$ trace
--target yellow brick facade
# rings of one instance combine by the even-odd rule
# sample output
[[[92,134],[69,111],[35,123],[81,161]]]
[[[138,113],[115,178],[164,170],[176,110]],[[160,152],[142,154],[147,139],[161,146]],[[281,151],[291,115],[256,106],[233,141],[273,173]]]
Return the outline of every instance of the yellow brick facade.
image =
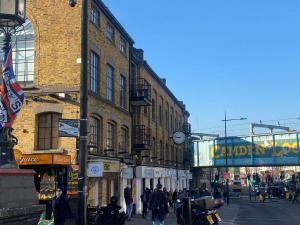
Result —
[[[26,153],[31,153],[39,150],[36,144],[37,134],[37,126],[36,121],[38,113],[51,112],[55,112],[60,113],[62,118],[71,119],[79,119],[80,111],[79,107],[80,65],[77,60],[80,59],[81,15],[81,1],[78,1],[76,7],[73,8],[69,7],[68,2],[59,0],[47,1],[39,1],[29,0],[27,3],[27,15],[33,26],[35,35],[35,40],[34,85],[33,89],[25,89],[26,97],[25,103],[14,125],[15,130],[14,134],[18,137],[19,141],[17,148]],[[110,41],[105,35],[106,25],[108,22],[112,23],[100,9],[94,1],[89,1],[89,12],[92,4],[100,10],[100,26],[96,27],[90,20],[88,24],[89,30],[88,38],[89,50],[88,56],[90,56],[90,49],[98,54],[100,59],[98,68],[99,78],[99,95],[89,92],[88,111],[88,115],[99,119],[101,128],[99,138],[101,139],[99,149],[100,153],[104,153],[106,136],[107,121],[113,121],[116,126],[116,133],[117,137],[115,143],[116,149],[119,145],[121,128],[123,127],[128,129],[129,140],[131,133],[131,118],[129,112],[129,97],[128,93],[129,87],[129,42],[126,43],[127,49],[126,54],[120,53],[119,48],[120,33],[115,27],[115,42]],[[105,68],[108,63],[114,67],[114,102],[110,102],[106,100],[106,91]],[[72,163],[74,163],[75,155],[76,151],[74,138],[60,138],[59,148],[54,150],[60,152],[64,149],[72,156]],[[126,77],[126,110],[120,107],[119,75],[121,74]],[[65,99],[53,98],[52,95],[56,95],[59,93],[65,93],[72,98],[72,102]],[[128,146],[132,145],[129,141]]]
[[[117,162],[120,166],[118,171],[109,171],[101,178],[88,178],[89,189],[88,204],[94,206],[107,204],[110,195],[115,194],[123,198],[123,190],[126,185],[133,182],[132,178],[121,178],[121,173],[124,168],[133,168],[122,162],[123,158],[145,165],[165,168],[174,168],[176,164],[176,151],[178,151],[179,168],[183,169],[183,153],[186,149],[185,145],[175,146],[170,138],[174,131],[181,131],[183,125],[187,120],[185,108],[173,95],[148,65],[139,65],[137,77],[145,78],[151,85],[153,105],[144,107],[130,105],[130,78],[131,51],[134,51],[132,39],[107,8],[98,0],[89,0],[88,41],[88,119],[89,125],[93,119],[99,120],[98,141],[97,151],[89,155],[88,160],[110,160],[112,164]],[[13,134],[20,140],[15,148],[26,154],[34,153],[52,153],[56,152],[71,155],[71,164],[76,164],[77,151],[75,138],[59,138],[58,148],[43,150],[38,147],[38,117],[44,113],[58,113],[63,119],[80,119],[80,101],[81,13],[81,0],[77,0],[77,5],[73,8],[68,5],[68,1],[56,0],[27,0],[27,15],[33,26],[34,32],[34,80],[33,85],[24,89],[26,98],[23,106],[13,126],[15,130]],[[155,139],[156,146],[149,151],[138,152],[132,149],[132,126],[142,124],[151,129],[151,140]],[[91,51],[99,57],[97,73],[98,77],[96,90],[92,90],[90,76]],[[113,68],[113,101],[107,100],[107,90],[106,69],[108,64]],[[115,124],[114,154],[107,150],[108,130],[108,123]],[[120,74],[126,79],[125,107],[120,107]],[[125,128],[127,132],[127,148],[124,154],[119,154],[122,138],[122,132]],[[136,192],[135,201],[140,205],[140,196],[143,186],[140,177],[136,182]],[[100,12],[99,26],[92,22],[91,13],[92,8]],[[114,28],[114,39],[110,41],[107,35],[107,28],[108,24]],[[125,40],[126,46],[125,54],[120,51],[120,39]],[[91,139],[91,129],[88,125],[88,146]],[[161,124],[159,120],[159,105],[161,105],[162,115]],[[155,105],[155,119],[152,119],[152,109]],[[171,175],[168,173],[168,181],[170,189]],[[149,154],[149,161],[141,159]],[[144,113],[146,107],[147,114]]]

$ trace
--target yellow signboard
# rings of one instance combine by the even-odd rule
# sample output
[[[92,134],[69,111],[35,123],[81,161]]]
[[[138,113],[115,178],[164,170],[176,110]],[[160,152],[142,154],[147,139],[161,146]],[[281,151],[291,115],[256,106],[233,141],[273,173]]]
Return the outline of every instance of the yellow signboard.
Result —
[[[103,161],[103,172],[120,172],[120,166],[119,162]]]
[[[44,154],[22,154],[22,152],[18,150],[14,150],[14,154],[16,162],[19,165],[70,165],[71,163],[71,157],[70,155],[54,154],[48,154],[50,153]]]

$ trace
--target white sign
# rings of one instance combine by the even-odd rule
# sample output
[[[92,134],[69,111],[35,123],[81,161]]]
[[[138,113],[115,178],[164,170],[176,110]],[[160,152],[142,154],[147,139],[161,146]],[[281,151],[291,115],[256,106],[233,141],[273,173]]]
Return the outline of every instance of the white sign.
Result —
[[[127,179],[132,179],[133,177],[133,168],[124,168],[122,171],[122,178]]]
[[[103,167],[102,162],[89,162],[88,165],[88,177],[102,177],[103,175]]]
[[[139,167],[136,167],[136,177],[139,178],[154,178],[155,173],[155,169],[150,167],[141,166],[137,166]]]
[[[144,178],[154,178],[154,169],[152,168],[145,168],[143,172],[144,172],[143,175]]]

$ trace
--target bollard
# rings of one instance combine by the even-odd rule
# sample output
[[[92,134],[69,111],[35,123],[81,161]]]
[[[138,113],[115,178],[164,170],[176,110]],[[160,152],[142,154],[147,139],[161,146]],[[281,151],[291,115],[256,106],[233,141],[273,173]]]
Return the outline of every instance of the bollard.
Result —
[[[191,217],[191,199],[188,197],[183,199],[183,225],[191,225],[192,218]]]

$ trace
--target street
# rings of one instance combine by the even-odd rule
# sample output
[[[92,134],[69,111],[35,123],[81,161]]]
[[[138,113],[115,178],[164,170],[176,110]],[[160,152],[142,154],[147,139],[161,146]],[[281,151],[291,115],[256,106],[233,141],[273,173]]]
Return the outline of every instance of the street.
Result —
[[[250,225],[254,224],[259,225],[264,225],[268,224],[277,225],[283,225],[288,223],[291,224],[300,224],[300,216],[299,212],[300,206],[299,204],[294,205],[289,201],[283,200],[279,200],[275,199],[270,201],[270,200],[264,203],[253,202],[249,202],[249,199],[244,197],[239,199],[233,199],[231,204],[235,207],[238,208],[238,212],[234,215],[223,215],[224,219],[222,224],[243,225]],[[233,216],[235,218],[229,218]],[[227,207],[226,205],[222,208]]]
[[[289,201],[283,200],[279,200],[275,199],[264,203],[253,202],[249,202],[249,200],[245,195],[244,197],[231,199],[231,203],[229,207],[223,206],[220,210],[221,215],[222,219],[221,225],[275,225],[296,224],[300,224],[300,214],[298,213],[300,208],[300,204],[293,204]],[[131,221],[127,222],[126,221],[126,225],[151,225],[151,213],[149,213],[148,218],[144,219],[139,216],[134,217]],[[176,225],[176,221],[175,217],[173,213],[171,213],[165,222],[165,225]]]

